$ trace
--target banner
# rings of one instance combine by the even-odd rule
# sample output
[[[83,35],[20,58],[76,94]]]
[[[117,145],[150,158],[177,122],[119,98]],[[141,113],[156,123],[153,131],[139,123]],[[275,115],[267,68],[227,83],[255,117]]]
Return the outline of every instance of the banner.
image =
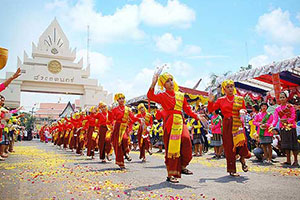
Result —
[[[275,73],[277,74],[272,74],[272,80],[275,93],[276,102],[280,102],[279,99],[280,94],[281,90],[280,78],[279,73]]]

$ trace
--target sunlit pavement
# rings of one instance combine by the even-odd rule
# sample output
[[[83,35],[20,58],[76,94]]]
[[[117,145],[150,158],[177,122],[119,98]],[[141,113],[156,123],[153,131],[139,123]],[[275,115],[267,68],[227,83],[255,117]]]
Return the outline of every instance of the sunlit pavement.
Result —
[[[0,199],[244,199],[300,199],[300,168],[285,168],[280,164],[286,158],[280,158],[276,159],[278,162],[272,165],[266,165],[256,162],[255,158],[252,158],[247,162],[250,169],[248,173],[242,173],[240,163],[237,164],[241,177],[234,178],[227,175],[225,159],[215,160],[208,160],[212,156],[211,152],[202,157],[198,157],[194,158],[188,167],[195,175],[189,176],[183,175],[179,184],[172,184],[165,181],[166,177],[166,171],[164,163],[164,155],[160,153],[156,153],[151,156],[147,155],[147,163],[142,163],[138,158],[138,152],[131,152],[132,162],[126,162],[126,170],[120,171],[114,161],[106,163],[101,163],[97,153],[93,161],[85,156],[78,156],[73,152],[62,150],[50,143],[46,144],[36,140],[16,143],[15,152],[11,154],[7,160],[0,162]]]

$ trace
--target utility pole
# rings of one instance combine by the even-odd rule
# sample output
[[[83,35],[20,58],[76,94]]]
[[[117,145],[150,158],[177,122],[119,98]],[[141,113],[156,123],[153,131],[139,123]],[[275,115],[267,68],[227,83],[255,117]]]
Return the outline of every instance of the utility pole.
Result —
[[[90,61],[89,58],[90,60],[89,55],[90,42],[89,29],[89,24],[87,27],[87,66],[89,66]]]
[[[248,67],[249,62],[248,53],[248,49],[247,42],[245,42],[246,58],[246,66],[244,67]]]

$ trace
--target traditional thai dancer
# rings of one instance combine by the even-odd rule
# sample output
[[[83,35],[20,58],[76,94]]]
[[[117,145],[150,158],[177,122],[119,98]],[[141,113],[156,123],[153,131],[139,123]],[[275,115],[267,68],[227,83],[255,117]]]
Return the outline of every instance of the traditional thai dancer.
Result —
[[[71,133],[73,127],[71,123],[70,118],[69,120],[66,116],[65,118],[65,122],[66,122],[65,126],[66,130],[63,141],[63,147],[66,151],[69,143],[70,132]]]
[[[59,121],[58,122],[58,127],[59,135],[57,144],[59,147],[60,149],[61,147],[61,146],[63,143],[64,135],[66,131],[65,128],[65,121],[63,118]]]
[[[70,119],[69,125],[70,129],[69,138],[68,144],[69,150],[70,148],[73,153],[75,146],[75,139],[74,135],[76,131],[76,125],[75,118],[75,114],[72,116],[71,114]]]
[[[156,102],[162,105],[163,111],[161,112],[163,117],[164,134],[165,154],[165,162],[167,169],[168,174],[167,177],[167,181],[174,183],[178,183],[179,182],[177,178],[181,178],[181,174],[185,174],[189,175],[194,174],[186,168],[192,158],[192,146],[188,130],[184,122],[182,111],[183,111],[190,116],[198,120],[199,120],[197,114],[192,111],[183,93],[179,92],[179,89],[172,75],[168,73],[165,73],[159,76],[159,73],[155,73],[153,77],[152,83],[149,90],[147,94],[148,99]],[[161,89],[165,88],[165,92],[157,94],[155,94],[154,89],[157,82]]]
[[[96,119],[96,108],[94,106],[90,108],[90,112],[88,116],[87,114],[88,124],[88,128],[89,126],[87,133],[87,156],[91,156],[92,160],[94,157],[95,139],[96,139],[99,129],[98,131],[98,127],[96,131],[95,128],[95,127],[98,122],[98,119]]]
[[[83,155],[83,150],[85,142],[85,140],[89,126],[88,128],[88,117],[87,117],[85,112],[81,112],[80,115],[81,123],[77,126],[79,126],[78,141],[78,145],[76,151],[77,154]]]
[[[143,118],[145,121],[145,123],[140,125],[139,127],[138,136],[138,141],[140,153],[140,157],[138,158],[142,159],[142,162],[146,162],[146,158],[145,151],[146,151],[150,154],[148,155],[152,155],[152,153],[149,148],[150,148],[150,139],[149,132],[153,123],[152,115],[149,113],[147,111],[143,103],[142,103],[138,105],[138,113],[137,117],[139,118]]]
[[[245,158],[250,158],[251,155],[247,147],[247,140],[245,134],[243,125],[241,119],[241,115],[244,115],[246,112],[245,107],[245,103],[243,97],[236,95],[236,91],[233,80],[227,80],[222,83],[222,92],[226,96],[220,97],[215,103],[213,98],[215,98],[213,94],[209,94],[208,111],[213,112],[219,108],[224,116],[223,123],[223,143],[227,164],[227,172],[232,176],[240,176],[236,171],[236,154],[240,154],[240,161],[242,165],[242,170],[247,173],[248,167],[246,164]]]
[[[109,112],[109,121],[114,124],[114,126],[112,134],[112,141],[116,159],[116,164],[119,165],[119,166],[121,170],[125,169],[124,159],[124,155],[128,161],[131,161],[131,157],[125,152],[129,152],[128,145],[128,135],[126,139],[126,134],[129,124],[133,122],[138,121],[138,118],[135,117],[131,111],[129,107],[125,106],[125,96],[121,93],[117,93],[119,94],[115,94],[114,100],[118,103],[118,106],[112,109],[110,107]]]
[[[107,114],[107,107],[105,103],[101,102],[100,102],[98,106],[99,108],[98,118],[99,122],[99,140],[98,142],[99,156],[103,163],[106,162],[105,158],[108,158],[109,161],[109,154],[110,148],[107,148],[107,145],[111,145],[109,144],[109,140],[107,144],[106,135],[106,134],[108,130],[107,123],[108,123]]]

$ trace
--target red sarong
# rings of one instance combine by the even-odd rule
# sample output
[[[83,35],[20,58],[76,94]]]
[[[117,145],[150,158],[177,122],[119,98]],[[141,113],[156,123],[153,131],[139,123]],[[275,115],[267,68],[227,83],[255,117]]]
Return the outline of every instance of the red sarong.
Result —
[[[236,148],[236,152],[233,151],[233,142],[232,127],[233,121],[232,117],[228,118],[224,118],[223,121],[223,142],[224,150],[226,158],[227,164],[227,172],[231,172],[236,173],[236,155],[238,154],[242,157],[249,158],[251,157],[251,153],[249,151],[247,147],[247,143],[246,142],[243,146],[239,147]]]
[[[106,147],[106,143],[105,139],[106,137],[106,133],[108,129],[106,125],[101,125],[99,129],[99,139],[98,143],[99,147],[99,153],[100,159],[103,159],[101,160],[105,159],[105,155],[106,151],[105,152]]]
[[[94,152],[93,143],[94,143],[92,139],[92,135],[94,131],[94,126],[89,126],[87,134],[87,156],[94,156]]]
[[[112,134],[112,141],[115,154],[116,160],[116,162],[115,163],[121,167],[125,167],[124,160],[124,156],[126,152],[129,152],[128,143],[128,136],[125,131],[125,133],[123,136],[121,143],[121,145],[119,145],[119,132],[121,123],[116,122],[114,126],[114,128]]]
[[[146,149],[148,152],[150,144],[149,134],[147,131],[148,137],[144,138],[142,138],[143,130],[142,126],[140,126],[138,132],[138,141],[140,153],[140,157],[139,157],[140,159],[145,158],[145,153]],[[145,126],[144,128],[146,128]]]

